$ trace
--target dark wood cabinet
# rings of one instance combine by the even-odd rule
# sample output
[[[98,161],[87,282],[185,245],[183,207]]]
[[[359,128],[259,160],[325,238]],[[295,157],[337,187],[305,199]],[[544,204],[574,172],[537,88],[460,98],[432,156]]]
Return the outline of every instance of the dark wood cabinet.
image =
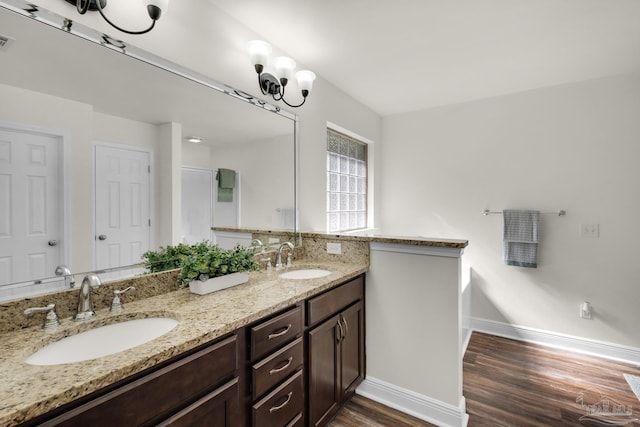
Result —
[[[309,425],[314,427],[325,426],[340,408],[354,393],[356,388],[364,378],[365,373],[364,334],[364,281],[362,276],[315,298],[308,301],[309,322],[313,322],[307,334],[308,407]],[[325,318],[328,314],[332,317]]]
[[[109,388],[104,392],[95,393],[27,423],[25,425],[72,427],[83,425],[95,427],[156,425],[187,426],[238,426],[243,424],[244,414],[240,411],[239,360],[239,348],[244,336],[240,333],[204,346],[186,355],[180,356],[158,368],[123,381]],[[209,418],[216,422],[209,423]]]

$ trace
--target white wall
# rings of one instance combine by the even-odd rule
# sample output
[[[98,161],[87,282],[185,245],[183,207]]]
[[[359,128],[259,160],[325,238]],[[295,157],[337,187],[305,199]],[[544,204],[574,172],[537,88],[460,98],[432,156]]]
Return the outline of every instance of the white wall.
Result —
[[[462,359],[460,355],[460,285],[459,280],[460,258],[433,256],[413,253],[391,252],[403,250],[397,245],[389,245],[383,249],[371,248],[371,268],[367,275],[366,316],[367,376],[456,407],[460,404],[462,396]]]
[[[382,171],[380,214],[384,231],[390,233],[469,239],[470,243],[465,252],[465,262],[473,267],[473,316],[486,319],[640,348],[640,309],[640,268],[636,247],[640,234],[639,218],[640,152],[640,73],[545,89],[388,117],[383,120]],[[495,210],[514,208],[549,210],[566,209],[567,217],[548,215],[542,217],[538,269],[530,269],[504,266],[501,259],[502,217],[497,215],[484,217],[481,213],[484,208]],[[600,224],[600,238],[580,238],[579,226],[585,224]],[[578,318],[579,303],[589,300],[594,308],[594,321]]]
[[[293,137],[291,133],[277,137],[266,139],[214,146],[211,151],[211,161],[215,169],[222,168],[232,169],[240,174],[241,198],[240,202],[241,212],[240,222],[243,227],[282,230],[282,210],[289,209],[294,209],[294,172]]]
[[[67,262],[72,271],[88,271],[94,268],[94,249],[93,164],[93,143],[97,141],[103,142],[141,146],[154,150],[156,156],[161,146],[159,142],[157,126],[95,112],[91,105],[81,103],[36,92],[0,84],[0,120],[4,122],[36,128],[46,132],[59,133],[65,135],[69,157],[68,172],[70,182],[71,206],[69,212],[69,223],[71,227],[71,259]]]

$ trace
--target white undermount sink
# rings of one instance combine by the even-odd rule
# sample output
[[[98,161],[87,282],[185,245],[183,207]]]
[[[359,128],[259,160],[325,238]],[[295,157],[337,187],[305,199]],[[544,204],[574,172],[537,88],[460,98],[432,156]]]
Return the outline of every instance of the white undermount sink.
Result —
[[[34,353],[25,360],[26,364],[37,365],[56,365],[84,361],[117,353],[140,345],[162,336],[177,326],[178,321],[168,318],[147,318],[125,321],[95,328],[56,341],[46,346]]]
[[[313,279],[327,276],[332,272],[327,270],[321,269],[301,269],[297,270],[290,271],[280,274],[280,278],[287,279],[294,279],[298,280],[303,279]]]

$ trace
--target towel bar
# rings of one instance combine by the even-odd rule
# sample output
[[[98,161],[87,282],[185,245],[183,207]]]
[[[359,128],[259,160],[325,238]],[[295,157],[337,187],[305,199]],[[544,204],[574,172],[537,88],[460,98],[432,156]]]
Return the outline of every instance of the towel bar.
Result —
[[[544,214],[551,214],[559,216],[565,216],[567,211],[563,210],[559,210],[557,211],[542,211],[539,213]],[[481,213],[486,216],[492,214],[500,214],[500,215],[504,212],[500,211],[491,211],[487,209],[486,209]]]

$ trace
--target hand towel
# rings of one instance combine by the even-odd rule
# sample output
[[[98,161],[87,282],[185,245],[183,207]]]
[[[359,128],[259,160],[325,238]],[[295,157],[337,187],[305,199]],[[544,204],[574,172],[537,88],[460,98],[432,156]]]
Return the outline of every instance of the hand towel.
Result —
[[[233,202],[233,192],[235,185],[236,177],[236,173],[234,170],[219,168],[216,177],[218,184],[217,201],[227,203]]]
[[[503,210],[504,225],[503,240],[503,260],[506,265],[525,267],[532,268],[537,268],[538,231],[539,211],[523,210]]]

